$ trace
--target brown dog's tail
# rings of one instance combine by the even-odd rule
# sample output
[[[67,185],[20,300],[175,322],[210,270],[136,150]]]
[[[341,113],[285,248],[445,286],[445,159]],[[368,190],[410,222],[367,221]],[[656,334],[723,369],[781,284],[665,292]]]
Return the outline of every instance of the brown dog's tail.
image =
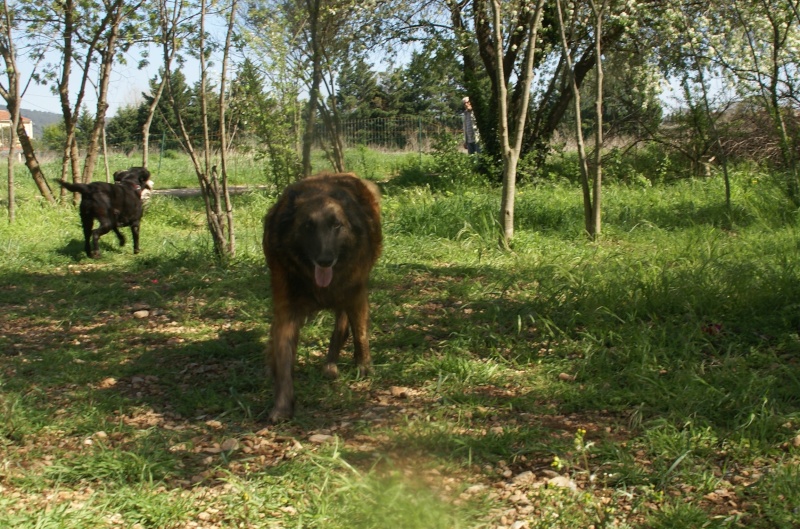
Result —
[[[87,184],[79,183],[72,183],[62,180],[58,180],[58,183],[63,187],[70,191],[77,192],[82,194],[91,192],[91,188]]]

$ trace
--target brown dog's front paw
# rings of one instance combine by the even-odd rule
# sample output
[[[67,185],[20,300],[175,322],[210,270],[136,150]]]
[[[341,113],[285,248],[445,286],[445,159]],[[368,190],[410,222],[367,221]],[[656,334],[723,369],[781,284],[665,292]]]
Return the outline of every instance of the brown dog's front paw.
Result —
[[[334,379],[338,378],[339,373],[338,372],[338,368],[336,364],[332,362],[326,363],[323,369],[324,375],[330,379]]]
[[[371,373],[372,375],[372,366],[369,364],[360,364],[362,365],[358,365],[358,370],[360,378],[361,377],[368,377]]]
[[[279,408],[276,406],[270,411],[268,418],[269,423],[276,424],[284,422],[290,420],[293,416],[293,410],[289,409]]]

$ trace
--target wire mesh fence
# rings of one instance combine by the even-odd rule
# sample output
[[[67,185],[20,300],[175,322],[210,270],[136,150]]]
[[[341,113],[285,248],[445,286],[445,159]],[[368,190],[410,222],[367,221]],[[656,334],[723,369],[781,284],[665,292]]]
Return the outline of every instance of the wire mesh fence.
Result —
[[[379,118],[342,120],[337,127],[345,149],[362,147],[389,152],[429,152],[433,150],[437,139],[445,135],[461,134],[461,115],[435,117],[425,116],[402,116]],[[106,137],[107,152],[129,156],[142,150],[142,134],[118,133],[109,132]],[[185,150],[182,141],[172,133],[152,131],[148,140],[150,155],[171,156]],[[246,130],[239,130],[228,144],[233,151],[243,153],[267,152],[265,141],[256,134]],[[318,121],[314,133],[314,147],[320,149],[332,144],[333,132],[324,122]],[[293,131],[286,136],[292,144],[282,147],[300,153],[302,138],[302,124],[296,123]],[[60,145],[52,145],[37,138],[36,147],[39,154],[60,156],[62,149]],[[218,152],[220,145],[218,133],[211,132],[208,143],[213,152]],[[204,144],[203,136],[192,136],[191,141],[194,150],[202,152]]]
[[[427,152],[431,150],[436,139],[443,134],[458,134],[461,129],[461,116],[451,116],[435,118],[418,116],[400,116],[395,117],[345,120],[341,122],[339,130],[345,148],[364,146],[375,149],[391,151],[402,151]],[[318,145],[331,141],[333,131],[324,123],[318,123],[315,132],[315,138]]]

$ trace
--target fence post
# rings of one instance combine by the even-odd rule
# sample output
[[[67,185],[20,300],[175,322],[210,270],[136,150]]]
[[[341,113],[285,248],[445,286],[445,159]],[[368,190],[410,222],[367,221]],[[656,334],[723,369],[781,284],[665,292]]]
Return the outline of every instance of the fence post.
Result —
[[[421,124],[422,119],[421,116],[418,116],[418,148],[420,167],[422,164],[422,122]]]
[[[160,171],[161,163],[163,156],[166,136],[166,132],[162,132],[162,139],[161,146],[159,154],[159,158],[157,172],[156,177],[157,179],[160,175]]]

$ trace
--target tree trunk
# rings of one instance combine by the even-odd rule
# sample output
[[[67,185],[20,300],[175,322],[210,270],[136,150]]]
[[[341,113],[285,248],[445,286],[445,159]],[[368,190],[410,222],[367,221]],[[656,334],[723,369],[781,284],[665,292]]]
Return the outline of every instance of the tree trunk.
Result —
[[[508,246],[514,235],[514,225],[516,182],[516,174],[518,162],[518,156],[513,156],[513,153],[504,153],[503,168],[503,182],[501,204],[501,224],[503,232],[502,238],[504,245]]]
[[[19,141],[22,148],[26,166],[32,177],[42,197],[50,204],[55,204],[55,199],[53,193],[42,170],[37,158],[32,144],[22,123],[20,121],[17,131]]]
[[[9,9],[8,1],[4,0],[4,18],[2,25],[4,30],[3,41],[0,45],[0,51],[6,66],[5,70],[9,80],[8,88],[4,89],[0,83],[0,94],[6,102],[9,113],[13,116],[20,116],[22,92],[19,81],[20,77],[16,62],[16,52],[13,33],[14,25]],[[13,146],[14,131],[16,131],[17,138],[23,152],[26,165],[42,197],[50,204],[55,203],[55,199],[38,162],[32,145],[21,119],[17,119],[16,124],[10,132]],[[9,207],[14,208],[14,198],[9,196]],[[13,187],[9,181],[9,193],[13,193]],[[11,211],[9,216],[14,217]]]
[[[220,145],[220,157],[222,189],[227,226],[227,256],[231,258],[235,257],[236,251],[233,208],[229,193],[227,171],[228,142],[225,118],[226,118],[226,88],[228,59],[233,35],[237,4],[237,0],[232,0],[225,43],[223,51],[222,70],[220,78],[219,111]]]
[[[11,115],[11,125],[9,128],[9,141],[7,161],[8,177],[8,222],[12,224],[15,220],[15,194],[14,163],[14,157],[16,134],[16,129],[20,121],[19,109],[17,109]],[[9,75],[14,76],[18,88],[19,77],[19,73],[15,71]],[[18,90],[14,89],[15,93]]]
[[[578,151],[581,182],[583,197],[585,229],[588,234],[592,234],[594,230],[593,222],[594,218],[594,210],[592,202],[592,190],[589,184],[590,176],[588,161],[582,127],[580,90],[575,77],[575,73],[567,38],[567,31],[564,16],[562,9],[561,0],[556,1],[559,29],[561,37],[562,51],[567,70],[568,79],[572,89],[576,120],[576,140]]]
[[[601,234],[602,193],[602,152],[604,140],[603,133],[603,79],[604,75],[602,63],[602,21],[605,9],[605,0],[599,6],[592,0],[592,6],[595,16],[595,45],[596,67],[596,83],[595,106],[596,111],[595,156],[593,191],[593,203],[590,236],[594,239]]]
[[[116,5],[109,28],[109,32],[105,47],[102,53],[99,88],[95,119],[90,138],[87,146],[82,178],[84,182],[91,182],[98,157],[98,144],[104,128],[105,117],[109,106],[107,102],[109,84],[120,27],[123,17],[120,0]]]
[[[216,257],[224,262],[229,256],[222,213],[220,205],[221,199],[216,166],[211,167],[210,158],[210,137],[208,124],[207,101],[207,73],[206,58],[208,50],[206,46],[206,32],[205,28],[208,0],[201,0],[199,19],[198,53],[201,72],[200,85],[200,105],[203,127],[204,154],[201,160],[191,141],[191,137],[187,129],[172,90],[170,71],[165,69],[166,83],[166,91],[180,134],[180,139],[185,150],[190,157],[196,173],[204,202],[207,224],[212,240]],[[164,59],[166,64],[169,53],[166,46]],[[169,46],[177,46],[176,42],[172,41]]]
[[[320,8],[320,0],[308,0],[307,4],[309,11],[309,29],[311,36],[312,58],[312,76],[310,88],[302,150],[302,168],[304,177],[310,175],[312,171],[311,154],[315,132],[316,117],[320,88],[322,80],[321,54],[318,31]]]
[[[200,109],[203,128],[203,154],[204,164],[202,169],[198,174],[198,179],[201,186],[205,186],[206,217],[213,241],[216,255],[220,259],[224,259],[227,255],[226,239],[221,221],[220,192],[216,167],[211,167],[211,149],[208,119],[208,104],[207,100],[208,74],[207,64],[205,59],[207,51],[206,46],[206,33],[207,0],[200,0],[201,8],[199,38],[199,52],[201,72],[200,85]]]
[[[500,0],[492,0],[492,7],[494,31],[492,46],[496,53],[496,59],[493,63],[496,69],[494,73],[495,79],[496,98],[500,106],[498,129],[502,148],[503,168],[503,188],[501,202],[501,224],[503,232],[502,241],[507,247],[514,235],[514,213],[517,169],[520,156],[533,74],[533,68],[536,42],[543,9],[544,0],[538,0],[535,10],[530,17],[528,31],[528,44],[525,50],[524,64],[519,73],[522,98],[518,105],[513,105],[509,110],[508,91],[509,78],[503,56],[503,19]],[[510,123],[514,125],[513,138]]]
[[[65,180],[70,169],[73,176],[73,182],[79,183],[80,167],[79,147],[74,132],[69,139],[69,143],[66,147],[64,158],[62,165],[62,175]],[[73,195],[73,204],[78,205],[81,199],[80,193],[75,192]],[[62,187],[61,192],[62,200],[66,197],[67,191],[66,189]]]
[[[66,180],[71,165],[72,169],[73,182],[78,183],[80,173],[77,169],[76,160],[71,160],[71,156],[77,153],[77,148],[75,144],[75,131],[77,116],[82,101],[83,91],[78,94],[76,106],[77,111],[73,112],[69,96],[69,84],[72,71],[73,51],[73,38],[75,34],[75,22],[76,8],[74,0],[66,0],[63,5],[64,19],[61,74],[57,87],[66,134],[62,158],[61,180]],[[73,193],[73,203],[77,205],[80,200],[79,193]],[[66,189],[62,187],[61,192],[62,199],[66,197]]]
[[[325,124],[327,130],[330,135],[330,141],[331,151],[329,154],[329,159],[336,172],[345,172],[346,170],[344,155],[344,146],[339,125],[339,117],[334,104],[332,109],[328,109],[323,105],[319,105],[320,114]]]
[[[162,56],[164,60],[162,78],[156,89],[151,102],[147,109],[147,115],[142,127],[142,167],[148,167],[149,157],[149,143],[150,131],[153,119],[167,83],[168,72],[172,69],[172,62],[177,51],[175,41],[175,32],[182,14],[183,2],[174,2],[171,17],[168,13],[166,0],[158,0],[158,13],[161,36]]]
[[[20,74],[16,66],[16,52],[13,40],[13,23],[8,4],[8,0],[4,0],[3,7],[3,20],[0,24],[4,31],[0,39],[0,50],[6,63],[6,71],[8,79],[8,86],[6,90],[0,82],[0,90],[5,100],[14,100],[15,103],[19,103],[19,88]],[[20,120],[19,104],[15,104],[13,110],[9,104],[9,110],[11,121],[9,129],[9,138],[7,162],[8,208],[8,222],[12,224],[15,220],[15,200],[14,156],[16,131]]]

